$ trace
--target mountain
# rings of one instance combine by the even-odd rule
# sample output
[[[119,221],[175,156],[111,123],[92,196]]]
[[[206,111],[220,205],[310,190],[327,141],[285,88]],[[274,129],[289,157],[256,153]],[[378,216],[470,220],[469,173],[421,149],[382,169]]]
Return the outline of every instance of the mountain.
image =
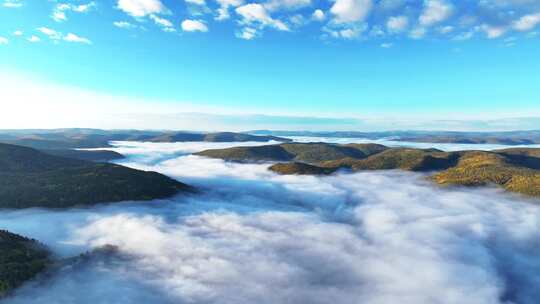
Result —
[[[42,149],[41,152],[48,154],[67,158],[71,158],[88,161],[99,162],[104,162],[121,159],[125,158],[122,154],[112,151],[104,150],[86,150],[64,149]]]
[[[337,160],[349,157],[356,159],[364,158],[374,153],[378,153],[388,148],[384,146],[375,144],[350,144],[344,145],[321,143],[284,143],[286,144],[246,147],[236,147],[224,149],[215,149],[202,151],[194,154],[214,158],[219,158],[231,161],[249,162],[250,161],[292,161],[308,163],[316,163],[324,161]]]
[[[273,136],[259,136],[241,133],[228,132],[206,133],[199,133],[177,132],[172,133],[168,133],[152,138],[148,139],[148,141],[155,142],[202,142],[200,141],[209,142],[246,142],[250,141],[257,142],[266,142],[271,141],[286,142],[290,142],[290,139]]]
[[[360,138],[376,140],[379,139],[389,139],[399,141],[415,142],[438,143],[479,144],[523,145],[540,144],[540,130],[520,131],[494,132],[467,132],[445,131],[395,131],[373,132],[341,131],[316,132],[304,131],[281,131],[257,130],[248,132],[248,133],[258,135],[265,135],[284,136],[288,137],[292,136],[311,137],[344,138]]]
[[[215,142],[246,142],[248,141],[261,142],[273,141],[284,142],[292,141],[290,139],[273,136],[260,136],[241,133],[226,132],[210,133],[163,131],[118,130],[78,129],[55,129],[51,130],[0,130],[0,142],[10,144],[30,147],[38,149],[62,149],[95,148],[110,147],[110,141],[133,141],[156,142],[196,142],[200,141]]]
[[[510,191],[532,196],[540,196],[540,149],[528,148],[517,148],[492,151],[473,151],[445,152],[435,149],[391,148],[370,144],[343,145],[319,143],[309,144],[301,144],[296,143],[253,147],[240,147],[202,151],[196,154],[202,156],[238,161],[254,161],[287,162],[274,164],[268,169],[279,174],[289,174],[310,175],[330,174],[340,169],[346,169],[354,172],[370,170],[391,170],[396,169],[423,172],[434,172],[429,179],[441,185],[478,186],[494,184]]]
[[[149,200],[169,197],[180,192],[193,192],[192,187],[155,172],[148,172],[133,169],[114,164],[93,162],[61,157],[44,153],[30,148],[4,144],[0,144],[0,208],[21,208],[36,207],[59,208],[89,205],[107,202]]]
[[[33,278],[38,274],[46,269],[51,262],[49,251],[42,245],[36,241],[10,232],[5,230],[0,230],[0,298],[7,296],[11,291],[24,283],[24,282]]]

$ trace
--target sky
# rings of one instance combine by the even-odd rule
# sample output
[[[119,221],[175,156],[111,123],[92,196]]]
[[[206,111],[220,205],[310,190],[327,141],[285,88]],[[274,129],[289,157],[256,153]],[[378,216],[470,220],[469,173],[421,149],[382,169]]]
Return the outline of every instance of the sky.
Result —
[[[251,129],[255,128],[329,130],[442,129],[538,129],[540,113],[540,0],[424,0],[333,0],[325,1],[303,0],[174,0],[62,1],[0,0],[0,102],[3,106],[0,128],[68,127],[210,129]]]

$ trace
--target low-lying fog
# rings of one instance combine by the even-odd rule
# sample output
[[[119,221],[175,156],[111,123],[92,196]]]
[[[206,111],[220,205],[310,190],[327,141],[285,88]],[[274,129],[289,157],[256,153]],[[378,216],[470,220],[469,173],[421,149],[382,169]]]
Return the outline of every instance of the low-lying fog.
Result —
[[[449,152],[453,151],[470,150],[484,150],[488,151],[493,150],[509,148],[528,147],[540,148],[540,145],[514,145],[492,144],[470,144],[448,143],[429,143],[415,142],[399,141],[387,138],[388,139],[381,139],[351,138],[321,137],[301,136],[290,136],[288,137],[296,142],[322,142],[343,144],[352,143],[375,143],[384,145],[390,147],[406,147],[426,149],[429,148],[435,148],[440,150]]]
[[[508,194],[496,189],[441,189],[426,181],[423,175],[396,171],[341,174],[325,177],[297,176],[278,176],[266,170],[266,164],[236,164],[189,155],[192,151],[238,144],[186,143],[164,144],[138,143],[118,143],[115,150],[129,157],[119,163],[133,167],[158,171],[201,188],[203,195],[139,203],[128,202],[81,209],[58,211],[36,209],[0,212],[0,227],[40,240],[52,248],[59,257],[67,257],[107,244],[117,245],[120,250],[119,257],[96,259],[75,267],[66,267],[53,276],[26,285],[6,303],[213,303],[220,304],[263,303],[345,303],[460,303],[538,303],[540,299],[540,214],[539,201]]]

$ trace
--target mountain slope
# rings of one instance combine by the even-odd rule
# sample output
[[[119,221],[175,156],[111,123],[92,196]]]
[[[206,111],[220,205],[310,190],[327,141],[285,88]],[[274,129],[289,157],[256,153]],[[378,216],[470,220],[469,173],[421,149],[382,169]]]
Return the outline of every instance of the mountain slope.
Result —
[[[330,174],[341,168],[353,171],[401,169],[400,170],[427,172],[436,171],[430,178],[441,185],[480,186],[492,184],[500,186],[509,191],[534,196],[540,196],[540,149],[515,148],[489,152],[485,151],[473,151],[445,152],[433,149],[393,148],[359,145],[341,145],[319,143],[315,144],[289,144],[209,150],[197,153],[199,155],[238,161],[288,161],[270,166],[269,170],[281,174],[315,175]]]
[[[0,144],[0,208],[14,208],[43,207],[56,208],[96,204],[106,202],[113,202],[129,200],[146,200],[169,197],[179,192],[187,192],[192,191],[191,187],[155,172],[147,172],[107,163],[97,163],[49,155],[30,148]]]
[[[237,147],[231,148],[206,150],[194,154],[214,158],[219,158],[231,161],[238,161],[242,162],[251,161],[293,161],[314,164],[324,161],[338,160],[345,158],[361,159],[378,152],[385,150],[386,147],[374,144],[360,144],[342,145],[322,143],[283,143],[285,144],[263,146],[243,147]]]
[[[45,270],[47,266],[51,263],[50,255],[47,249],[36,241],[4,230],[0,230],[0,299],[9,294],[12,290],[20,286],[26,281],[31,279],[41,272]]]

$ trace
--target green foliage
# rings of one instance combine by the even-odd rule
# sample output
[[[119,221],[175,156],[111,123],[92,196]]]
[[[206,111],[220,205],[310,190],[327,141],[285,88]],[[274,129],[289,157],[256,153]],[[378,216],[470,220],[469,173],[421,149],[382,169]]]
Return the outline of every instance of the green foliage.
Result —
[[[297,143],[252,147],[238,147],[226,149],[209,150],[197,153],[199,155],[238,161],[289,161],[289,163],[281,163],[273,165],[268,169],[279,174],[330,174],[341,168],[347,168],[354,171],[398,169],[412,171],[440,171],[431,177],[436,182],[442,185],[480,186],[491,184],[499,185],[509,191],[536,196],[540,196],[540,149],[532,149],[518,148],[501,150],[490,152],[477,151],[445,152],[434,149],[388,148],[383,146],[370,144],[357,144],[341,145],[322,143],[301,144]]]
[[[48,154],[62,157],[82,160],[89,161],[99,162],[103,162],[125,158],[122,154],[113,151],[101,150],[86,150],[64,149],[45,149],[40,151]]]
[[[307,164],[305,163],[291,162],[289,163],[281,163],[275,164],[269,167],[269,170],[279,174],[285,175],[289,175],[293,174],[298,175],[325,175],[333,173],[336,170],[333,168],[325,168]]]
[[[191,187],[158,173],[141,171],[113,164],[89,162],[49,155],[29,148],[0,144],[0,208],[18,208],[39,207],[58,208],[128,200],[147,200],[171,196],[180,191],[192,191]]]
[[[48,250],[43,246],[34,240],[26,238],[22,236],[14,234],[4,230],[0,230],[0,298],[9,294],[13,289],[18,287],[26,281],[31,279],[44,270],[51,262]]]
[[[322,143],[286,143],[285,144],[249,147],[237,147],[221,149],[206,150],[195,154],[197,155],[228,160],[245,162],[246,161],[290,161],[301,162],[311,164],[317,164],[323,161],[339,160],[345,158],[361,159],[379,151],[387,148],[381,145],[367,144],[342,145]]]

